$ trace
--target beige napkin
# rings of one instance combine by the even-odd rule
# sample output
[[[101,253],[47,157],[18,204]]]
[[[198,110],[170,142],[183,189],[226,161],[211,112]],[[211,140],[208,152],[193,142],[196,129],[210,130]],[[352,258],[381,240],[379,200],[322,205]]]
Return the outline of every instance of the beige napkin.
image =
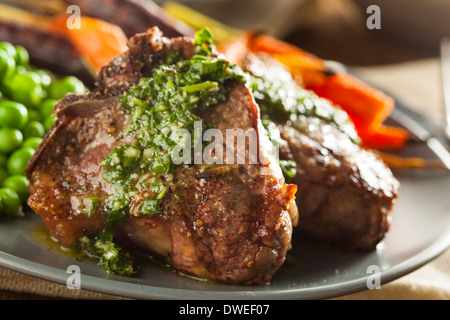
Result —
[[[0,268],[0,299],[4,300],[8,300],[12,299],[17,300],[27,300],[38,299],[42,300],[51,299],[72,299],[95,300],[93,299],[109,300],[124,299],[124,298],[81,289],[70,289],[65,285],[52,282],[27,275],[4,268]]]
[[[443,113],[442,106],[439,64],[438,60],[434,60],[417,61],[396,65],[381,66],[368,68],[356,68],[358,72],[369,81],[378,86],[385,89],[400,98],[417,111],[423,111],[437,120]],[[450,248],[439,257],[417,270],[401,278],[384,285],[379,289],[368,290],[357,293],[336,298],[337,299],[450,299]],[[0,299],[120,299],[120,297],[84,290],[72,290],[63,285],[21,274],[4,268],[0,268]]]

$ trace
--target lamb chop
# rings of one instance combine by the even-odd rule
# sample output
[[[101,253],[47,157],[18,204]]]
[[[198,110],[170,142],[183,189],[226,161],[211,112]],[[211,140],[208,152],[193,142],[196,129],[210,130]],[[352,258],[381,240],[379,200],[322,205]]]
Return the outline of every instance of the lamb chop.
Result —
[[[346,250],[373,250],[384,237],[390,226],[390,215],[398,196],[399,183],[382,159],[373,151],[359,147],[357,133],[347,114],[336,106],[299,86],[285,67],[267,55],[249,53],[238,63],[254,77],[253,91],[261,110],[262,118],[272,122],[271,128],[277,131],[271,135],[277,136],[280,143],[280,159],[285,165],[292,182],[299,187],[296,198],[299,209],[299,228],[302,232],[321,242]]]
[[[43,220],[52,236],[64,247],[79,244],[84,248],[107,252],[100,257],[107,270],[121,274],[120,267],[123,260],[117,259],[124,247],[149,252],[169,263],[178,271],[200,277],[227,283],[258,284],[267,283],[283,263],[291,244],[292,228],[296,225],[298,214],[294,196],[297,186],[285,183],[281,169],[271,154],[271,145],[262,126],[258,108],[238,69],[218,56],[205,33],[195,38],[182,37],[167,39],[157,27],[133,36],[128,43],[129,50],[114,59],[100,70],[98,77],[98,90],[82,95],[68,95],[55,106],[56,122],[29,163],[26,171],[31,187],[28,204]],[[202,162],[174,164],[171,157],[174,128],[187,128],[191,135],[196,120],[208,128],[214,128],[225,134],[229,128],[256,132],[259,162],[250,164],[251,153],[246,149],[243,163],[219,165]],[[224,155],[213,154],[219,161],[237,146],[223,139]],[[129,265],[123,273],[127,274],[136,271]]]

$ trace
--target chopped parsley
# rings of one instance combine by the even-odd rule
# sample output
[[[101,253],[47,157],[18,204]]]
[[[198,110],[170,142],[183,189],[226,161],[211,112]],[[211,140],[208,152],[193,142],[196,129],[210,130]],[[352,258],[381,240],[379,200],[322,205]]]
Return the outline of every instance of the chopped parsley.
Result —
[[[317,118],[334,124],[338,129],[344,133],[355,143],[359,143],[359,139],[355,129],[346,112],[337,108],[324,99],[319,97],[314,93],[299,86],[294,82],[287,82],[262,76],[251,76],[248,85],[252,91],[258,104],[260,107],[262,116],[276,122],[290,122],[294,128],[300,125],[310,117]]]
[[[212,35],[206,28],[195,34],[195,55],[190,59],[183,59],[178,52],[170,52],[165,59],[164,63],[154,68],[150,78],[143,78],[133,86],[122,100],[122,104],[131,117],[131,123],[127,131],[128,135],[135,137],[134,145],[123,145],[113,150],[100,164],[104,169],[104,179],[112,184],[115,189],[115,195],[106,203],[110,212],[128,212],[133,215],[145,215],[152,216],[160,211],[159,203],[165,196],[171,185],[174,164],[173,157],[175,148],[180,146],[179,130],[183,129],[193,134],[195,121],[200,119],[196,112],[226,100],[228,93],[227,81],[233,79],[245,84],[246,78],[241,69],[218,56],[214,51],[212,45]]]
[[[103,169],[103,178],[113,186],[114,194],[108,199],[105,206],[108,216],[104,229],[99,235],[80,238],[79,245],[93,256],[97,257],[108,273],[122,275],[133,275],[136,271],[133,265],[133,257],[114,243],[113,238],[115,227],[121,223],[130,215],[138,216],[143,215],[151,217],[161,211],[160,202],[171,192],[178,194],[172,180],[175,164],[173,157],[176,148],[183,144],[177,132],[182,129],[193,135],[195,121],[200,120],[198,112],[225,101],[229,92],[228,81],[233,80],[247,85],[252,91],[264,117],[278,121],[290,121],[294,124],[303,117],[316,117],[334,123],[356,141],[357,135],[349,124],[346,114],[326,103],[310,92],[299,87],[286,87],[286,83],[270,79],[248,75],[238,67],[221,58],[214,49],[212,35],[207,28],[195,33],[195,55],[190,59],[185,59],[177,52],[169,52],[164,59],[163,63],[153,68],[151,77],[142,79],[132,87],[121,101],[123,106],[130,116],[130,124],[125,133],[134,138],[133,143],[125,144],[114,149],[100,164]],[[291,181],[297,171],[295,162],[281,160],[279,163],[287,182]],[[90,215],[100,203],[95,199],[90,199],[90,206],[86,210],[86,214]],[[274,128],[270,121],[266,121],[268,133]],[[279,143],[283,143],[282,139],[278,136]],[[277,130],[273,130],[272,140]],[[209,125],[202,122],[203,127]],[[190,139],[191,143],[195,143],[194,139]]]
[[[275,123],[289,123],[292,127],[300,129],[304,123],[308,121],[308,118],[317,118],[332,123],[342,132],[346,134],[353,143],[359,143],[359,138],[355,129],[346,112],[335,107],[327,101],[319,97],[314,93],[299,86],[295,82],[283,81],[274,77],[251,75],[247,84],[251,90],[260,109],[263,124],[269,137],[273,144],[279,147],[287,146],[287,142],[280,136],[280,133]],[[286,183],[290,183],[297,173],[297,165],[294,161],[277,159],[285,179]]]
[[[134,272],[129,259],[113,241],[114,228],[126,219],[127,215],[139,215],[152,216],[160,212],[160,203],[170,191],[176,192],[172,181],[174,168],[173,154],[182,142],[177,132],[182,129],[193,135],[195,121],[200,119],[197,112],[226,100],[229,89],[226,82],[234,80],[245,84],[247,78],[241,69],[225,60],[216,53],[212,43],[212,35],[207,28],[196,33],[194,42],[195,46],[195,55],[190,59],[185,59],[177,52],[169,52],[161,65],[154,67],[151,77],[142,79],[132,87],[121,101],[123,106],[130,116],[131,121],[126,133],[134,139],[133,143],[123,145],[114,149],[99,165],[104,169],[103,178],[113,186],[114,194],[108,199],[105,207],[108,213],[108,217],[103,233],[93,238],[84,237],[81,243],[84,249],[99,257],[107,272],[118,274],[130,274]]]
[[[88,253],[88,255],[99,260],[100,264],[104,267],[105,271],[110,274],[128,276],[135,274],[137,271],[134,265],[134,258],[130,253],[125,251],[113,242],[113,233],[107,230],[95,236],[85,236],[80,239],[78,243],[79,248]]]

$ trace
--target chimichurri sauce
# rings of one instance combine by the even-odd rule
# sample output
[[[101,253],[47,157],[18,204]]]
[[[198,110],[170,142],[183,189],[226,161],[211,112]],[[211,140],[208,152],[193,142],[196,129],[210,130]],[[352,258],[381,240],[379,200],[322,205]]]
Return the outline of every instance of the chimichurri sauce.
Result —
[[[133,86],[122,100],[122,104],[131,116],[131,123],[127,133],[135,138],[134,144],[119,146],[99,164],[104,168],[104,178],[113,185],[116,194],[107,202],[107,207],[111,212],[125,211],[133,215],[152,215],[160,211],[159,203],[165,196],[171,185],[174,166],[173,150],[180,145],[180,137],[176,134],[178,130],[185,129],[193,133],[195,120],[201,120],[196,114],[196,110],[208,108],[225,100],[228,94],[227,81],[232,79],[245,83],[246,77],[240,69],[221,58],[213,51],[211,33],[206,28],[195,35],[195,55],[190,59],[184,60],[178,52],[170,52],[162,65],[155,67],[150,78],[143,78]]]
[[[174,150],[186,141],[181,141],[177,131],[184,130],[194,135],[194,122],[200,120],[198,113],[226,100],[228,93],[227,81],[233,80],[245,84],[252,91],[259,106],[268,135],[276,143],[284,143],[276,132],[277,128],[271,121],[289,121],[295,126],[296,121],[308,117],[316,117],[334,123],[352,139],[357,138],[344,113],[324,103],[313,94],[300,87],[248,75],[238,67],[221,58],[214,48],[211,34],[206,28],[196,33],[194,42],[196,54],[190,59],[185,59],[177,52],[169,52],[161,65],[154,67],[151,77],[142,79],[132,87],[121,101],[131,120],[126,132],[134,141],[116,148],[99,164],[103,169],[103,178],[113,186],[114,192],[105,205],[108,216],[104,231],[97,235],[79,239],[79,246],[93,256],[97,257],[108,273],[123,275],[131,275],[137,272],[132,256],[114,243],[113,238],[115,227],[125,220],[128,215],[138,215],[152,216],[161,212],[160,204],[169,192],[176,192],[172,179],[175,166]],[[292,179],[296,171],[296,163],[291,161],[279,161],[287,182]],[[95,199],[91,199],[93,209],[100,204]],[[210,126],[202,121],[202,126]],[[190,143],[195,143],[194,139],[189,139]]]
[[[113,186],[115,192],[107,201],[105,208],[108,213],[108,218],[103,233],[93,238],[84,237],[80,242],[85,249],[99,255],[106,271],[113,273],[128,274],[135,272],[129,259],[124,258],[120,249],[112,242],[113,229],[129,215],[142,215],[151,216],[160,212],[160,203],[169,192],[175,190],[172,182],[174,168],[173,149],[183,143],[176,131],[183,129],[193,134],[195,120],[201,120],[195,112],[225,101],[228,95],[227,81],[233,80],[246,84],[247,78],[241,69],[225,60],[216,53],[212,43],[212,35],[206,28],[196,33],[194,42],[195,46],[195,55],[190,59],[183,59],[177,51],[168,53],[163,63],[152,70],[152,77],[143,78],[133,86],[121,101],[131,120],[126,133],[135,140],[132,144],[126,144],[114,149],[100,164],[104,170],[103,178]]]
[[[326,100],[319,97],[314,93],[299,86],[294,82],[286,82],[261,76],[255,76],[250,78],[248,85],[252,91],[261,110],[262,117],[266,119],[284,123],[289,122],[294,128],[311,117],[320,119],[329,123],[333,123],[340,131],[344,133],[355,143],[359,143],[359,139],[356,131],[351,121],[346,112],[334,106]]]

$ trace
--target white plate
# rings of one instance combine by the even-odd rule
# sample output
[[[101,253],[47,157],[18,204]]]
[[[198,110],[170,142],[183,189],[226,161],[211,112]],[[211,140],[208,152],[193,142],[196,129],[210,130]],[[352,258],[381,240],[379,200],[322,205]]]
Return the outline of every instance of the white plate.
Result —
[[[367,289],[367,283],[376,284],[376,276],[379,275],[379,281],[383,284],[403,276],[427,263],[450,246],[450,174],[446,172],[412,172],[395,173],[401,184],[399,200],[393,213],[392,228],[376,251],[365,253],[342,252],[321,247],[308,242],[294,232],[293,247],[288,258],[296,263],[286,263],[275,275],[270,285],[256,286],[235,286],[207,283],[179,275],[154,263],[144,263],[140,274],[133,278],[113,276],[107,274],[94,261],[78,261],[73,258],[59,254],[31,235],[41,223],[39,216],[31,214],[19,219],[4,219],[0,221],[0,265],[22,273],[63,284],[65,284],[69,275],[66,271],[69,265],[79,265],[81,272],[81,287],[89,290],[132,298],[145,299],[315,299],[331,298]],[[426,138],[435,128],[426,119],[399,104],[391,118],[411,129],[420,137]],[[446,148],[437,140],[432,140],[430,145],[423,142],[409,144],[403,153],[448,161],[450,156]],[[372,272],[378,268],[380,272],[376,275]]]

